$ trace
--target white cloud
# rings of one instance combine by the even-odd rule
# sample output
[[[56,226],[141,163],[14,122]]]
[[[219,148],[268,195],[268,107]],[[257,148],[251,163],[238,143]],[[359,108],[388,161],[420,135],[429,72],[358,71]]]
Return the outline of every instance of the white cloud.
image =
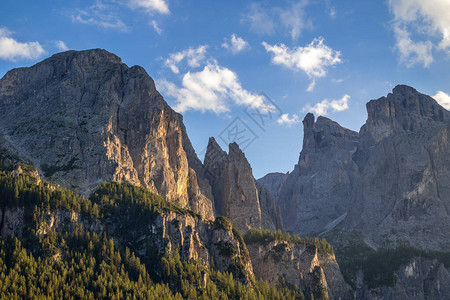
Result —
[[[346,79],[342,78],[335,78],[331,80],[333,83],[341,83]]]
[[[442,91],[438,91],[434,96],[432,96],[439,104],[445,108],[445,109],[450,110],[450,95]]]
[[[127,25],[119,18],[117,14],[111,6],[107,5],[100,1],[97,1],[95,4],[83,10],[81,9],[77,10],[77,13],[71,15],[72,22],[84,24],[89,25],[94,25],[103,28],[107,29],[111,29],[123,32],[128,32],[130,30]]]
[[[241,20],[241,22],[246,22],[250,24],[250,30],[262,35],[271,35],[277,32],[283,33],[287,31],[293,40],[296,40],[304,29],[312,28],[312,24],[305,14],[305,8],[308,4],[309,0],[299,0],[288,6],[282,7],[276,7],[272,6],[268,7],[264,7],[259,3],[253,3]]]
[[[300,123],[300,120],[298,116],[299,115],[293,114],[292,117],[289,117],[289,114],[282,114],[280,118],[277,121],[277,123],[281,125],[285,125],[288,127],[290,127],[295,124]]]
[[[55,43],[57,47],[60,51],[65,51],[69,50],[69,49],[65,43],[63,41],[59,40],[60,41],[56,41]]]
[[[241,22],[246,22],[250,23],[250,30],[259,34],[265,34],[270,35],[275,33],[275,26],[274,22],[272,18],[262,7],[259,3],[253,3],[250,7],[248,11],[241,20]]]
[[[304,9],[308,2],[307,0],[302,0],[295,3],[293,3],[292,6],[287,8],[278,10],[280,19],[283,25],[290,31],[292,40],[297,40],[303,30],[307,28],[312,28],[311,22],[307,19],[305,14]]]
[[[129,3],[130,8],[135,9],[142,9],[147,10],[145,11],[152,14],[154,13],[165,14],[169,14],[170,12],[167,2],[168,1],[162,0],[130,0]]]
[[[329,114],[329,110],[331,113],[343,111],[348,109],[349,108],[348,103],[350,96],[346,94],[341,99],[335,100],[331,100],[325,99],[321,102],[317,103],[313,106],[307,105],[302,109],[302,112],[311,112],[317,115],[321,115],[324,116]]]
[[[227,49],[233,53],[234,54],[236,54],[244,50],[249,47],[249,45],[247,41],[246,41],[242,38],[233,34],[232,35],[230,41],[225,41],[222,45],[223,48]]]
[[[411,53],[421,53],[410,56],[409,65],[421,62],[426,66],[432,59],[431,46],[435,47],[440,50],[445,50],[450,53],[450,1],[444,0],[389,0],[388,3],[390,9],[394,16],[394,31],[397,38],[397,47],[401,52],[401,47],[399,43],[405,43],[403,39],[397,35],[407,36],[406,41],[408,47],[408,38],[412,46]],[[415,42],[410,39],[411,33],[416,33],[417,35],[426,36],[426,40],[419,42]],[[436,44],[432,42],[432,37],[437,37],[441,40]],[[402,51],[401,56],[404,57]]]
[[[410,35],[406,30],[399,27],[400,26],[395,26],[394,31],[397,43],[396,47],[400,53],[400,58],[401,62],[405,63],[409,67],[417,63],[423,63],[424,67],[428,67],[432,63],[433,59],[432,52],[432,44],[430,41],[420,42],[415,42],[411,40]]]
[[[205,58],[207,47],[206,45],[202,45],[196,48],[189,48],[179,52],[170,54],[168,59],[166,59],[165,64],[168,67],[175,73],[177,74],[179,73],[179,69],[178,65],[185,59],[187,59],[188,65],[193,68],[200,67],[200,64]]]
[[[308,45],[304,47],[297,47],[290,50],[285,44],[275,45],[270,45],[265,42],[262,43],[266,50],[268,52],[272,53],[272,64],[281,65],[296,71],[301,70],[307,74],[311,81],[311,82],[307,90],[312,91],[315,84],[315,79],[325,76],[327,71],[326,68],[336,64],[341,63],[340,52],[336,51],[324,44],[324,38],[316,38]]]
[[[162,34],[162,30],[159,26],[157,22],[154,20],[152,20],[150,24],[158,35],[161,35]]]
[[[184,75],[182,81],[182,86],[179,87],[172,83],[165,80],[162,80],[157,83],[159,88],[167,95],[174,98],[176,102],[174,109],[179,112],[185,112],[189,110],[212,111],[218,114],[229,111],[229,102],[242,106],[248,106],[262,110],[272,110],[275,108],[266,104],[263,97],[250,92],[244,89],[239,81],[237,74],[230,70],[215,63],[210,63],[205,66],[203,70],[198,72],[189,72]]]
[[[336,16],[336,8],[329,3],[329,1],[327,1],[326,4],[326,10],[327,10],[329,15],[331,19],[334,19]]]
[[[10,37],[12,33],[6,28],[2,27],[0,30],[0,59],[15,61],[23,59],[36,59],[45,54],[46,52],[40,44],[39,42],[19,42],[14,39]]]

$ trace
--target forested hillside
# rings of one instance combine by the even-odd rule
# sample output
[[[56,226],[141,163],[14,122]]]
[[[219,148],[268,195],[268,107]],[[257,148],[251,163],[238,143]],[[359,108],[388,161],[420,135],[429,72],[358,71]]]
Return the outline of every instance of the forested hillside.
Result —
[[[67,189],[56,187],[40,179],[33,167],[27,165],[7,166],[2,161],[0,175],[1,230],[2,238],[0,242],[0,299],[18,298],[109,299],[187,299],[303,299],[303,293],[294,287],[270,287],[267,282],[256,280],[252,277],[246,282],[242,264],[233,247],[221,249],[222,255],[233,256],[235,264],[229,264],[229,271],[221,272],[213,266],[209,268],[194,259],[182,259],[179,248],[163,251],[150,247],[146,253],[137,253],[134,242],[130,238],[129,225],[137,226],[146,224],[143,220],[155,220],[158,215],[172,213],[201,218],[197,213],[181,208],[146,190],[129,184],[103,183],[89,199],[75,194]],[[210,224],[214,228],[221,229],[231,223],[224,218],[220,218]],[[122,221],[113,231],[108,224],[115,221]],[[12,215],[23,216],[23,220],[9,220]],[[63,222],[65,214],[70,214],[69,222]],[[238,231],[234,230],[242,242],[242,238]]]

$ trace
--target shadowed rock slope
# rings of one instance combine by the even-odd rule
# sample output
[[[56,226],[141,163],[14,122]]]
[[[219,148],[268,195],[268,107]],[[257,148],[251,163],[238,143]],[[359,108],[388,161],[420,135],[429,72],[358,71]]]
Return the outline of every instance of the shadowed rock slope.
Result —
[[[411,87],[400,85],[385,97],[367,103],[368,120],[359,133],[351,131],[324,117],[319,117],[315,122],[313,114],[307,114],[304,120],[304,140],[299,162],[289,175],[269,174],[259,182],[267,185],[280,206],[285,229],[303,234],[324,233],[337,227],[344,232],[356,231],[371,245],[376,247],[391,246],[406,242],[423,249],[444,250],[450,248],[450,215],[449,211],[450,199],[450,146],[450,113],[442,107],[431,97],[421,94]]]
[[[318,234],[327,238],[335,247],[337,259],[348,281],[354,287],[358,299],[447,299],[449,286],[450,212],[450,113],[442,107],[432,98],[404,85],[398,85],[385,97],[370,101],[367,105],[368,118],[358,133],[344,128],[329,119],[320,117],[315,122],[313,114],[307,114],[304,120],[304,140],[299,162],[290,174],[269,174],[258,181],[265,184],[280,206],[285,228],[303,235]]]
[[[275,204],[272,197],[265,187],[257,183],[253,176],[251,167],[244,154],[236,143],[230,144],[228,154],[220,148],[214,138],[210,138],[204,160],[205,174],[211,185],[215,201],[215,207],[218,215],[225,216],[232,220],[239,230],[244,233],[250,228],[261,228],[275,230],[282,228],[280,213],[278,208]]]

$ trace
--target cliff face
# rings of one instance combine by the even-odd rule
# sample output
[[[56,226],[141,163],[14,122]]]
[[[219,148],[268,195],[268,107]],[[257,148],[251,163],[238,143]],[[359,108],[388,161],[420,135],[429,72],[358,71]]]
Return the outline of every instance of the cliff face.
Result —
[[[204,162],[205,168],[205,175],[211,184],[215,202],[216,213],[221,216],[225,216],[232,220],[239,230],[244,233],[251,227],[258,228],[265,228],[275,230],[282,227],[281,220],[279,211],[273,201],[272,197],[263,186],[257,184],[253,176],[251,168],[244,154],[236,143],[229,144],[229,153],[224,152],[212,137],[210,138],[207,149]]]
[[[315,299],[342,299],[354,299],[354,293],[351,288],[345,281],[333,254],[321,254],[314,245],[298,244],[282,241],[274,241],[266,244],[249,243],[248,248],[252,261],[254,272],[256,277],[264,280],[274,285],[279,285],[284,279],[289,285],[297,286],[301,289],[313,294]]]
[[[283,173],[273,172],[275,173],[271,173],[267,174],[263,177],[257,180],[261,185],[265,187],[270,194],[271,194],[275,201],[279,199],[278,195],[279,197],[280,190],[289,174],[290,173]]]
[[[273,180],[273,184],[268,188],[276,191],[277,203],[280,207],[284,222],[284,226],[287,230],[297,232],[303,235],[310,235],[324,230],[326,226],[345,216],[350,198],[350,191],[351,179],[358,171],[356,166],[352,159],[352,155],[355,151],[358,144],[358,134],[341,126],[327,118],[319,117],[316,122],[313,114],[307,114],[303,121],[304,127],[304,137],[303,146],[298,163],[290,174],[281,176]],[[269,177],[260,181],[263,184],[268,181]]]
[[[360,273],[357,280],[357,299],[375,299],[379,300],[386,299],[398,300],[405,299],[415,299],[419,300],[430,299],[447,299],[450,292],[450,275],[449,270],[445,268],[443,264],[439,263],[435,260],[431,260],[426,258],[416,257],[408,263],[401,266],[395,273],[397,281],[393,286],[383,286],[370,290],[364,283],[364,276]]]
[[[359,133],[345,129],[328,119],[320,117],[314,122],[313,114],[307,114],[304,120],[304,140],[299,162],[289,175],[268,175],[260,180],[260,184],[266,184],[280,206],[285,228],[301,234],[322,234],[339,250],[342,260],[351,257],[365,257],[362,249],[349,253],[344,249],[352,243],[351,239],[356,235],[364,247],[374,250],[407,244],[417,249],[447,252],[450,246],[448,235],[450,231],[450,190],[448,184],[450,180],[450,113],[429,96],[421,94],[411,87],[400,85],[385,97],[370,101],[367,105],[368,118]],[[442,262],[438,262],[416,256],[409,265],[403,265],[394,271],[397,281],[391,286],[368,287],[356,264],[353,270],[356,279],[357,299],[405,299],[409,298],[426,299],[432,298],[445,299],[448,272]]]
[[[449,165],[450,113],[443,108],[431,97],[421,94],[412,88],[398,85],[389,96],[367,103],[368,119],[360,132],[360,144],[354,158],[359,170],[359,176],[353,181],[352,200],[345,228],[363,232],[366,240],[378,246],[391,246],[398,243],[407,242],[419,248],[437,250],[446,250],[450,245],[448,234],[450,230],[450,216],[449,212],[450,192],[448,185],[450,178]]]
[[[450,231],[450,216],[449,212],[450,192],[448,185],[450,178],[449,165],[450,113],[439,105],[434,99],[406,86],[398,86],[387,96],[367,103],[368,120],[358,133],[343,128],[327,118],[319,117],[315,123],[313,114],[307,114],[304,120],[304,140],[299,162],[276,189],[277,202],[280,206],[285,228],[302,234],[325,233],[336,227],[342,232],[359,232],[367,243],[374,247],[390,247],[406,241],[418,248],[437,250],[446,250],[450,245],[450,240],[447,236]],[[268,187],[273,190],[273,185]]]
[[[88,195],[101,181],[125,181],[151,189],[183,207],[192,206],[208,218],[214,218],[212,203],[205,195],[207,188],[199,187],[195,172],[190,166],[196,159],[195,153],[189,141],[180,115],[172,110],[157,91],[153,81],[141,67],[135,66],[130,68],[121,62],[120,58],[104,50],[70,51],[57,54],[31,67],[11,70],[0,81],[0,131],[9,148],[14,148],[19,155],[39,168],[47,179]]]
[[[365,125],[361,129],[360,134],[367,144],[375,144],[385,138],[399,132],[410,133],[415,132],[423,128],[431,127],[449,120],[449,114],[447,110],[442,107],[433,99],[429,96],[419,93],[414,88],[404,85],[398,85],[386,97],[382,97],[376,100],[371,100],[367,105],[368,118]]]

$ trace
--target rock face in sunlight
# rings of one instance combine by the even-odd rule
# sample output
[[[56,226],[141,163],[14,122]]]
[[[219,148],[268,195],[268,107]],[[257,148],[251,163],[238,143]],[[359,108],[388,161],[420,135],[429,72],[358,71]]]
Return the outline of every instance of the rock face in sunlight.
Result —
[[[10,70],[0,81],[0,132],[10,148],[14,147],[22,158],[26,159],[39,168],[47,179],[80,192],[87,194],[102,181],[124,181],[149,188],[184,207],[190,206],[208,218],[214,218],[212,202],[207,196],[207,189],[200,188],[195,172],[190,165],[197,159],[187,136],[182,117],[170,108],[156,89],[153,81],[142,67],[136,66],[130,68],[121,62],[120,58],[104,50],[70,51],[57,54],[31,67]]]
[[[232,220],[239,230],[244,233],[251,227],[270,229],[275,230],[281,228],[281,220],[279,210],[275,205],[272,197],[263,186],[258,184],[253,176],[251,167],[248,162],[244,154],[236,143],[230,144],[228,154],[220,148],[214,138],[210,138],[207,149],[204,162],[205,168],[205,175],[208,179],[211,185],[215,201],[215,207],[218,215],[225,216]]]
[[[103,241],[111,237],[110,247],[130,250],[150,268],[153,277],[164,282],[173,291],[188,295],[189,291],[180,287],[188,284],[175,278],[184,274],[183,267],[202,275],[203,287],[209,286],[214,295],[214,288],[208,285],[208,276],[213,276],[209,284],[222,278],[216,271],[229,272],[228,283],[232,284],[236,280],[243,284],[237,287],[259,293],[257,285],[267,285],[254,279],[265,279],[266,275],[258,271],[256,278],[253,269],[264,270],[266,254],[280,248],[278,244],[271,245],[274,249],[254,249],[250,255],[240,231],[247,232],[250,228],[275,230],[283,228],[280,211],[273,198],[271,191],[254,179],[251,166],[237,144],[231,143],[227,154],[211,137],[203,164],[198,158],[187,135],[181,116],[170,108],[156,89],[153,81],[142,67],[135,66],[130,68],[121,62],[120,58],[104,50],[97,49],[84,51],[69,51],[55,55],[31,67],[10,70],[0,81],[0,181],[2,206],[0,210],[0,235],[4,238],[13,236],[35,249],[53,244],[48,249],[52,259],[63,263],[68,254],[64,245],[60,248],[52,246],[65,238],[92,240],[102,236]],[[318,298],[325,296],[334,297],[346,294],[348,290],[334,256],[323,258],[313,244],[291,245],[294,251],[283,253],[284,265],[270,259],[269,266],[278,270],[276,276],[279,280],[268,278],[274,289],[280,288],[281,293],[302,295],[303,291],[310,292]],[[281,281],[284,272],[289,273],[285,282]],[[282,184],[277,182],[272,189],[278,189]]]
[[[331,299],[352,299],[354,294],[351,288],[345,281],[341,273],[333,253],[323,254],[313,245],[297,244],[285,241],[274,241],[266,244],[248,243],[248,249],[252,259],[253,269],[256,276],[272,284],[277,284],[284,279],[287,283],[304,289],[309,286],[315,299],[321,299],[326,295]]]
[[[172,110],[157,90],[151,77],[139,66],[128,67],[115,55],[101,49],[59,53],[31,67],[10,70],[0,81],[0,195],[3,201],[0,211],[0,236],[13,236],[31,243],[37,236],[45,249],[48,243],[58,244],[64,232],[79,238],[89,232],[109,237],[122,248],[130,247],[149,266],[163,266],[152,271],[157,281],[165,278],[171,291],[181,291],[168,279],[176,268],[193,263],[206,282],[208,276],[214,276],[219,288],[224,277],[215,271],[229,272],[243,284],[237,287],[260,293],[267,284],[254,279],[263,279],[283,292],[302,291],[317,298],[344,299],[358,297],[366,299],[445,298],[450,289],[450,157],[450,114],[433,99],[401,84],[385,97],[367,103],[368,119],[357,133],[327,118],[308,113],[303,120],[304,131],[303,148],[292,173],[269,173],[257,182],[245,154],[236,143],[230,144],[227,153],[210,137],[204,161],[199,160],[189,139],[181,115]],[[53,246],[49,251],[55,260],[64,261],[64,251]],[[304,237],[326,237],[335,249],[325,240]],[[289,236],[283,229],[303,236]],[[194,296],[185,288],[184,295]]]

